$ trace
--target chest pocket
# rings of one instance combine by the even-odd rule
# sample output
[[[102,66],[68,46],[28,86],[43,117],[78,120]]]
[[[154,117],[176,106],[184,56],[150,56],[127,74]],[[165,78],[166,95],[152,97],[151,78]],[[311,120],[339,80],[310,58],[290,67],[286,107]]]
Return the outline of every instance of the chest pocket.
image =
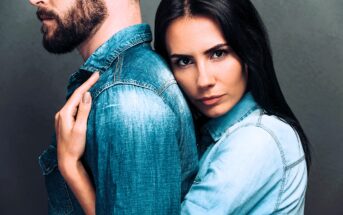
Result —
[[[64,179],[60,173],[58,169],[57,156],[57,151],[55,146],[51,145],[39,156],[39,164],[41,168],[42,173],[45,177],[45,182],[46,188],[48,195],[48,204],[49,202],[48,209],[50,215],[62,215],[73,214],[73,207],[70,195],[71,194]]]

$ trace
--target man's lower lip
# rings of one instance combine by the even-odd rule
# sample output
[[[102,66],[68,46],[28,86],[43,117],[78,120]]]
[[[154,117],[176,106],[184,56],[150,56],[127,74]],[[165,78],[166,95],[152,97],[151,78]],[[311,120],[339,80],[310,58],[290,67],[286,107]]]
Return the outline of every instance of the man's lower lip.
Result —
[[[209,106],[214,105],[219,102],[222,96],[218,96],[220,97],[210,98],[212,99],[201,100],[201,101],[204,105]]]
[[[42,22],[54,21],[53,20],[55,19],[43,19]]]

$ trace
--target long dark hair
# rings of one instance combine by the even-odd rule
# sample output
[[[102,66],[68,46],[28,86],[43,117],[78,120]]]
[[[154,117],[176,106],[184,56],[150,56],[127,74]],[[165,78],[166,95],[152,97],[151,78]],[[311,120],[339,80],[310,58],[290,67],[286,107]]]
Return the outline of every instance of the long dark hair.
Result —
[[[311,162],[309,146],[309,142],[299,122],[288,105],[283,95],[276,77],[272,57],[268,36],[263,23],[257,11],[253,5],[249,0],[162,0],[158,8],[155,21],[155,40],[154,45],[157,52],[168,61],[168,55],[165,44],[166,32],[171,23],[178,18],[186,16],[201,16],[210,18],[218,23],[227,42],[247,67],[248,75],[247,90],[251,92],[255,100],[268,115],[275,115],[287,123],[296,130],[300,138],[305,155],[308,170]]]

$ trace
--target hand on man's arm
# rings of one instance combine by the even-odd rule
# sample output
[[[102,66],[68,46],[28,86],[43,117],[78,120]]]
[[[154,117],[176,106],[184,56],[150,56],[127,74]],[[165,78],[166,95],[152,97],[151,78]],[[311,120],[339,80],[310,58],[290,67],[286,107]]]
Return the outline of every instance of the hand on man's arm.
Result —
[[[87,92],[98,79],[100,74],[94,73],[87,81],[76,90],[63,107],[55,116],[55,128],[57,143],[58,167],[62,175],[73,192],[78,201],[87,215],[95,214],[95,192],[88,174],[85,169],[80,159],[84,153],[86,141],[87,122],[89,113],[91,109],[92,101],[91,94]]]

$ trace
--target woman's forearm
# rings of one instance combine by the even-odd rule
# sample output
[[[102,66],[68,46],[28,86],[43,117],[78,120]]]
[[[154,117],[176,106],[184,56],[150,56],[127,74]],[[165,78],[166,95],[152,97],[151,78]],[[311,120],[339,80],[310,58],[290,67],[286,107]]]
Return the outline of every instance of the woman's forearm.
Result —
[[[84,211],[88,215],[95,215],[95,191],[93,187],[90,179],[81,161],[77,160],[60,159],[58,165],[61,173],[68,185],[79,202]]]

